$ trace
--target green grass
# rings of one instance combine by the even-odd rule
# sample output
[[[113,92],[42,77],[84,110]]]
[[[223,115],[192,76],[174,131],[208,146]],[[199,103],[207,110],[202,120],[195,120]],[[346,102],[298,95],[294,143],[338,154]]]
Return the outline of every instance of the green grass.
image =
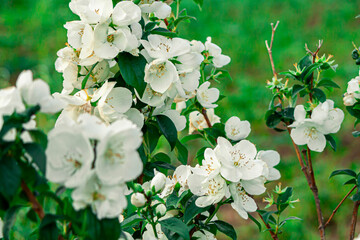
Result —
[[[348,80],[358,74],[358,69],[354,64],[350,56],[353,41],[357,42],[360,36],[358,29],[358,3],[354,1],[322,0],[315,1],[307,0],[270,0],[204,0],[203,10],[199,12],[197,7],[189,0],[183,0],[185,6],[190,14],[196,17],[197,21],[186,23],[179,29],[183,38],[205,41],[207,36],[212,36],[213,42],[222,47],[224,54],[231,55],[232,61],[228,68],[234,80],[226,80],[219,85],[222,90],[227,96],[216,111],[225,120],[234,115],[252,122],[252,132],[249,139],[257,144],[257,149],[276,149],[282,154],[282,160],[279,166],[282,175],[281,184],[294,187],[295,194],[301,201],[287,213],[292,216],[300,217],[304,220],[286,223],[285,232],[279,239],[317,239],[317,220],[312,196],[294,154],[289,136],[277,133],[265,128],[264,115],[272,93],[264,87],[272,74],[264,42],[271,34],[270,22],[281,21],[276,33],[273,51],[276,68],[278,72],[287,70],[305,54],[304,45],[308,44],[312,50],[319,39],[324,39],[324,44],[321,53],[332,54],[339,65],[337,72],[331,75],[342,88],[329,93],[339,107],[344,109],[341,98]],[[58,0],[19,0],[15,1],[3,0],[0,10],[0,88],[14,82],[22,69],[33,69],[36,77],[40,77],[49,83],[53,91],[61,91],[61,75],[55,71],[54,66],[57,50],[63,47],[66,40],[66,31],[62,26],[67,21],[78,19],[68,8],[68,1]],[[353,119],[346,113],[347,118],[340,133],[336,135],[339,150],[335,153],[328,149],[322,154],[314,155],[315,174],[326,219],[349,189],[341,185],[345,178],[340,177],[329,180],[328,177],[333,170],[343,168],[359,169],[359,153],[357,140],[351,136]],[[250,222],[241,220],[233,210],[223,209],[220,218],[225,219],[236,225],[239,239],[270,239],[268,233],[259,234],[256,226]],[[347,200],[335,217],[331,226],[327,231],[329,239],[340,239],[346,237],[349,228],[352,202]],[[42,123],[52,125],[45,122],[46,117],[41,117]]]

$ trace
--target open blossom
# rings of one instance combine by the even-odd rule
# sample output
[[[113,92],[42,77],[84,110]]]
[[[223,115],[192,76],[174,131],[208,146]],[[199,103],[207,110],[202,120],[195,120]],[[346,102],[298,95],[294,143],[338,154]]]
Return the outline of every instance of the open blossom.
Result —
[[[126,119],[121,119],[113,123],[108,127],[108,131],[104,138],[99,142],[96,148],[97,150],[97,158],[95,164],[95,171],[101,181],[106,184],[114,184],[132,180],[138,177],[141,173],[143,169],[143,165],[137,150],[141,144],[142,140],[142,133],[132,122]]]
[[[104,0],[100,1],[96,0],[72,0],[69,4],[71,11],[79,16],[81,20],[89,24],[93,24],[100,23],[104,22],[109,19],[113,11],[113,4],[112,0]]]
[[[94,171],[88,173],[85,179],[85,183],[79,187],[74,190],[71,195],[73,200],[73,205],[75,210],[80,210],[85,208],[90,205],[93,213],[97,215],[98,219],[110,218],[114,218],[119,216],[127,206],[127,201],[125,195],[126,185],[122,184],[112,185],[106,185],[101,182],[96,175]]]
[[[347,91],[344,96],[344,105],[347,106],[353,106],[357,101],[357,99],[360,99],[360,76],[358,76],[353,79],[351,79],[348,83]]]
[[[188,183],[190,191],[195,195],[199,196],[195,202],[198,207],[204,207],[212,205],[217,203],[221,201],[224,197],[229,195],[228,187],[225,180],[219,175],[218,175],[213,178],[208,178],[208,177],[196,174],[191,174],[188,179]]]
[[[159,196],[162,198],[164,198],[168,196],[172,193],[174,189],[176,184],[179,182],[180,186],[179,193],[178,191],[179,196],[185,191],[189,189],[188,184],[188,178],[191,174],[191,170],[190,166],[186,165],[179,165],[175,170],[172,176],[168,176],[168,178],[166,178],[166,182],[165,186],[163,190]]]
[[[215,104],[214,104],[219,98],[220,93],[218,89],[216,88],[209,88],[210,86],[210,82],[205,82],[198,88],[196,96],[197,96],[197,99],[202,106],[206,108],[215,108],[219,105]]]
[[[68,39],[68,43],[75,49],[80,50],[79,59],[85,59],[91,56],[93,52],[94,48],[94,33],[93,29],[90,25],[85,23],[81,21],[70,21],[72,22],[68,22],[63,26],[68,30],[67,35]]]
[[[20,92],[22,97],[27,105],[40,105],[40,111],[46,113],[55,113],[60,111],[63,107],[63,103],[57,99],[56,99],[51,95],[49,87],[47,83],[40,79],[33,80],[33,76],[31,71],[27,70],[22,72],[19,76],[17,80],[16,85]]]
[[[161,229],[161,226],[158,222],[155,227],[157,235],[157,237],[156,238],[152,227],[151,224],[147,224],[146,226],[146,230],[144,232],[142,236],[142,239],[151,240],[168,240],[168,239]]]
[[[263,174],[262,174],[268,181],[272,181],[280,179],[281,176],[279,171],[273,167],[277,165],[278,165],[280,161],[280,154],[277,152],[273,150],[268,150],[266,151],[259,151],[257,156],[256,158],[264,163],[263,172]]]
[[[197,130],[202,130],[209,127],[207,122],[203,114],[197,111],[194,111],[190,113],[189,118],[189,134],[190,134]],[[220,118],[214,113],[214,109],[207,109],[206,112],[209,120],[212,126],[213,125],[217,123],[220,123]]]
[[[237,117],[233,116],[235,117],[231,117],[225,124],[225,130],[227,138],[232,139],[230,140],[238,141],[244,139],[250,134],[251,130],[250,123],[247,121],[242,121]]]
[[[157,35],[150,35],[147,41],[145,40],[141,40],[141,43],[151,58],[156,59],[160,59],[165,60],[188,53],[190,50],[190,45],[189,41],[184,39],[178,38],[173,38],[171,39],[163,36]]]
[[[171,12],[171,7],[167,4],[163,2],[159,1],[151,0],[143,0],[145,1],[141,1],[141,5],[140,6],[142,13],[147,13],[145,14],[154,13],[155,17],[159,18],[160,19],[164,19],[170,16]]]
[[[140,21],[141,19],[141,9],[137,5],[130,1],[122,1],[117,4],[114,8],[112,16],[113,23],[118,26],[127,26]]]
[[[149,84],[154,91],[164,94],[163,93],[168,90],[172,83],[176,82],[179,78],[178,73],[174,64],[167,60],[160,59],[156,59],[150,63],[145,66],[145,82],[149,83]]]
[[[245,219],[248,219],[248,212],[254,212],[257,210],[257,206],[255,201],[251,197],[247,195],[242,186],[241,183],[231,183],[229,186],[230,191],[232,198],[233,196],[234,202],[230,205],[234,208],[233,209],[237,211],[240,216]]]
[[[199,240],[216,240],[216,239],[215,235],[208,231],[204,230],[200,231],[196,231],[193,235],[193,237]]]
[[[222,166],[220,171],[222,176],[226,179],[233,182],[237,182],[242,179],[243,180],[250,180],[261,176],[263,169],[262,163],[255,161],[255,159],[257,152],[256,148],[254,144],[247,140],[243,140],[236,144],[237,145],[232,146],[230,142],[224,138],[220,137],[219,136],[218,140],[218,144],[215,150],[216,156],[219,160],[221,162]]]
[[[334,103],[330,99],[325,102],[320,104],[312,111],[311,118],[306,118],[306,112],[304,106],[300,105],[296,106],[294,113],[295,121],[290,127],[292,127],[291,136],[294,142],[298,145],[303,145],[307,144],[310,150],[319,152],[323,151],[326,145],[326,140],[325,135],[338,132],[340,128],[342,122],[344,118],[344,113],[339,108],[334,108]]]
[[[205,42],[205,47],[209,54],[209,55],[213,57],[213,59],[212,60],[215,67],[220,68],[230,63],[231,60],[229,56],[223,55],[222,52],[221,48],[215,44],[211,42],[211,37],[208,37],[206,43]]]
[[[47,161],[46,170],[46,176],[50,181],[64,185],[69,188],[73,188],[83,184],[86,178],[85,177],[91,169],[92,162],[94,159],[93,149],[88,138],[80,131],[76,128],[63,128],[56,128],[49,133],[48,146],[46,150]]]
[[[209,148],[207,148],[204,153],[204,159],[201,166],[198,165],[194,168],[192,168],[192,172],[195,174],[200,175],[207,177],[212,178],[220,174],[220,171],[221,165],[215,154],[215,152],[213,149]]]

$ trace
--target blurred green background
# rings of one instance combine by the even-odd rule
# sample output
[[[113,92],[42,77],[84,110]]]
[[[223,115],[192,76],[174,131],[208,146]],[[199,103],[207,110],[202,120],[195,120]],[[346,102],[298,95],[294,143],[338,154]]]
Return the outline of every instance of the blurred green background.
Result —
[[[271,36],[270,22],[281,21],[276,33],[273,52],[277,72],[286,71],[305,54],[304,44],[308,43],[310,49],[314,49],[319,39],[324,39],[324,44],[320,53],[332,54],[339,65],[337,72],[331,75],[342,88],[327,92],[340,108],[344,109],[342,102],[342,95],[346,88],[347,81],[358,75],[358,68],[351,59],[352,41],[360,45],[359,19],[354,18],[359,14],[360,1],[351,0],[344,1],[334,0],[213,0],[205,0],[202,12],[189,0],[183,0],[183,6],[198,20],[183,24],[180,30],[180,37],[205,41],[207,36],[212,36],[214,42],[222,47],[223,53],[231,56],[232,61],[228,68],[233,78],[233,82],[226,80],[219,86],[227,96],[216,110],[225,122],[231,116],[236,115],[251,122],[253,131],[248,139],[256,143],[258,149],[275,149],[281,153],[282,160],[278,167],[282,174],[281,182],[283,186],[292,186],[300,201],[295,208],[285,212],[290,216],[301,217],[302,221],[288,222],[280,239],[317,239],[317,221],[313,199],[292,149],[289,135],[273,132],[265,127],[264,117],[271,95],[270,91],[265,87],[266,81],[271,79],[272,74],[264,41]],[[2,0],[0,10],[0,88],[14,83],[21,70],[32,69],[36,77],[40,77],[50,84],[52,91],[61,91],[62,76],[54,70],[54,65],[57,50],[65,46],[66,38],[66,31],[63,27],[66,21],[78,19],[69,9],[67,0]],[[332,211],[350,188],[342,185],[346,177],[339,177],[329,180],[330,173],[335,169],[348,168],[358,170],[360,165],[359,160],[360,150],[357,139],[351,136],[354,120],[348,113],[341,132],[336,135],[339,150],[335,153],[329,148],[323,153],[314,155],[314,166],[325,218],[329,217]],[[259,233],[256,225],[249,221],[242,220],[232,209],[222,208],[219,217],[233,224],[237,230],[239,239],[270,239],[268,233]],[[328,239],[341,239],[348,235],[352,205],[352,200],[346,200],[327,230]],[[276,185],[269,184],[269,192]],[[261,203],[261,196],[256,200]]]

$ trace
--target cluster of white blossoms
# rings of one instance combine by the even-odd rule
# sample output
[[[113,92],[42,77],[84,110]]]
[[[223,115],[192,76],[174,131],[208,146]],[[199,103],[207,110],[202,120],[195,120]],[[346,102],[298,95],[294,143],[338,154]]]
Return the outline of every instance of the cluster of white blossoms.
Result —
[[[128,191],[125,183],[137,178],[142,172],[142,162],[137,151],[142,141],[142,134],[139,128],[133,123],[126,119],[120,119],[108,125],[95,116],[84,113],[78,117],[77,123],[71,119],[63,120],[48,134],[49,142],[46,152],[47,158],[46,178],[55,183],[61,184],[68,188],[74,189],[72,195],[74,208],[77,210],[90,206],[99,219],[106,218],[113,218],[119,216],[127,205],[125,194]]]
[[[346,106],[352,106],[356,103],[357,103],[360,98],[360,76],[357,76],[349,81],[348,84],[347,91],[344,95],[343,99],[345,107]]]
[[[338,108],[334,108],[334,102],[331,100],[326,100],[325,102],[321,103],[317,106],[311,111],[311,115],[307,117],[308,114],[303,105],[297,105],[294,111],[294,116],[295,120],[292,124],[288,126],[292,128],[291,132],[291,136],[296,145],[307,145],[311,151],[322,152],[326,145],[326,135],[338,132],[342,123],[344,119],[344,114],[342,110]]]
[[[47,113],[55,113],[61,110],[63,106],[62,102],[51,96],[50,89],[47,83],[40,79],[33,80],[33,75],[31,71],[27,70],[21,73],[18,78],[15,86],[13,86],[0,90],[0,130],[3,126],[4,116],[13,114],[15,112],[19,113],[24,112],[28,107],[40,106],[40,112]],[[16,137],[16,129],[11,129],[3,136],[3,140],[8,141],[14,141]],[[25,130],[32,130],[36,128],[35,116],[31,120],[23,125]],[[21,135],[22,140],[25,142],[31,142],[32,140],[27,131],[24,131]]]
[[[197,207],[206,207],[218,203],[226,198],[232,197],[233,201],[231,205],[239,214],[243,218],[248,219],[248,212],[253,212],[257,210],[257,206],[255,202],[249,195],[260,195],[266,191],[265,182],[280,179],[280,172],[274,168],[280,161],[280,155],[275,151],[258,151],[253,143],[244,139],[250,134],[250,124],[246,121],[241,121],[236,117],[232,117],[227,122],[225,126],[226,134],[228,138],[238,142],[233,146],[230,141],[222,137],[217,138],[217,145],[215,149],[207,148],[204,154],[204,159],[201,165],[197,165],[193,167],[186,165],[179,166],[174,172],[172,176],[167,179],[163,173],[157,173],[154,178],[152,184],[157,187],[161,192],[160,196],[164,198],[168,197],[173,191],[177,183],[180,187],[178,195],[189,189],[195,195],[199,196],[196,201]]]

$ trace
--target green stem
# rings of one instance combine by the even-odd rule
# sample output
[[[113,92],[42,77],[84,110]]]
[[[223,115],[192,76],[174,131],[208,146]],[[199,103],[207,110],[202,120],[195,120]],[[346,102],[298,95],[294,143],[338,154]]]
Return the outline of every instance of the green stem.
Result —
[[[216,207],[214,211],[208,218],[205,223],[205,225],[208,224],[215,215],[219,209],[222,204],[222,202],[219,202]]]
[[[85,77],[82,82],[82,89],[86,89],[85,88],[87,81],[89,78],[92,72],[98,63],[98,62],[94,64],[87,75]]]

